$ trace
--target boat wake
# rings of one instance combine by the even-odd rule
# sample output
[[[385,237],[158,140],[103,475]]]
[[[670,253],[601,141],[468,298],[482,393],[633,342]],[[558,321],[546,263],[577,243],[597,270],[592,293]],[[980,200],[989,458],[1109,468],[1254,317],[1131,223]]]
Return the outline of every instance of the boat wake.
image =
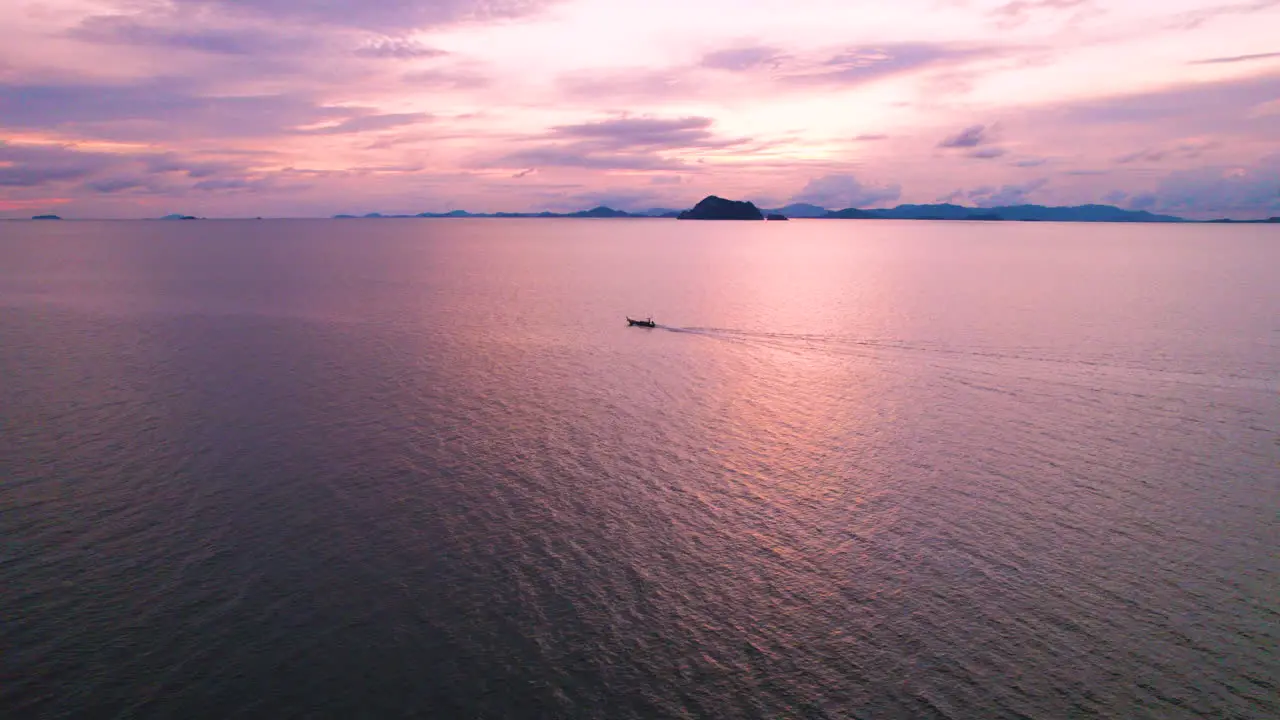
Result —
[[[816,353],[888,361],[904,360],[911,357],[942,367],[963,367],[970,371],[984,368],[992,372],[1009,372],[1030,373],[1070,384],[1089,384],[1110,377],[1125,376],[1131,380],[1138,376],[1181,384],[1272,391],[1280,384],[1280,378],[1203,372],[1193,368],[1156,367],[1118,358],[1092,358],[1056,354],[1051,348],[1031,347],[967,347],[893,339],[806,333],[769,332],[727,328],[655,325],[657,329],[723,342],[800,354]]]
[[[727,342],[774,347],[786,350],[852,351],[862,349],[929,349],[924,346],[916,346],[894,340],[820,334],[791,333],[752,331],[738,329],[707,327],[683,327],[660,325],[656,327],[669,332],[694,335]]]

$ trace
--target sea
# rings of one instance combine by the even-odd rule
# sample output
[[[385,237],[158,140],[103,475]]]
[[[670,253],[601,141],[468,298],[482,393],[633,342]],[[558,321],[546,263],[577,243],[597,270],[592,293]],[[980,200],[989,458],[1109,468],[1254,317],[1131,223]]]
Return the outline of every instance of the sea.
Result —
[[[1280,708],[1280,226],[887,221],[689,222],[655,219],[363,219],[0,222],[0,717],[19,718],[1278,718]],[[654,319],[656,328],[628,327],[625,317]]]

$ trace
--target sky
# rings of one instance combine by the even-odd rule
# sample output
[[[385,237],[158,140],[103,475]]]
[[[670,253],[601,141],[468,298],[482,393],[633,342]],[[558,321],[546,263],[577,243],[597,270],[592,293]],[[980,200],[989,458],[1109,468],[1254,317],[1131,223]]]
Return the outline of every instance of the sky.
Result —
[[[215,217],[305,217],[372,212],[580,210],[603,204],[626,210],[688,207],[710,193],[768,207],[803,201],[834,209],[942,202],[975,206],[1104,203],[1195,218],[1280,216],[1280,0],[646,0],[8,0],[0,5],[0,217],[153,217],[174,212]]]

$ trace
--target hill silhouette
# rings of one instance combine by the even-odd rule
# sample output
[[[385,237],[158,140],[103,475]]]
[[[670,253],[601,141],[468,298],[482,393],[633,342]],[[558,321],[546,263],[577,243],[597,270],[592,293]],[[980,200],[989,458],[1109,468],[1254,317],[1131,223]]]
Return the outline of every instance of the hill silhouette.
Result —
[[[1139,210],[1127,210],[1112,206],[1094,204],[1069,207],[1054,207],[1028,204],[985,208],[973,208],[947,203],[935,204],[905,204],[889,209],[863,209],[851,208],[830,212],[820,217],[827,219],[887,219],[942,220],[1029,221],[1086,222],[1188,222],[1182,218],[1166,215],[1161,215]]]
[[[567,213],[558,213],[547,211],[523,213],[516,212],[474,213],[463,210],[455,210],[443,213],[425,212],[413,215],[401,214],[388,215],[377,213],[370,213],[360,216],[349,214],[334,215],[332,219],[356,219],[361,217],[369,219],[439,218],[613,218],[650,217],[650,215],[634,214],[600,205],[592,209]]]
[[[588,210],[568,214],[567,217],[604,218],[633,217],[630,213],[613,209],[605,206],[601,206]]]
[[[705,198],[692,208],[679,214],[677,219],[684,220],[763,220],[764,216],[758,208],[751,202],[727,200],[713,195]]]

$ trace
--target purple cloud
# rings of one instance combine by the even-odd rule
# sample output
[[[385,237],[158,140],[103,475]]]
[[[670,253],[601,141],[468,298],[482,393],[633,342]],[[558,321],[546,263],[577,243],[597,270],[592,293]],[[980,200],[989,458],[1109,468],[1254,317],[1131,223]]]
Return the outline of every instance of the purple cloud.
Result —
[[[416,59],[436,57],[447,55],[446,51],[428,47],[413,40],[401,38],[382,38],[368,43],[356,49],[355,54],[362,57],[405,59]]]
[[[103,15],[88,17],[69,33],[72,37],[91,42],[109,44],[152,46],[189,50],[220,55],[262,55],[303,50],[313,45],[313,41],[305,37],[275,29],[267,30],[256,27],[223,28],[202,26],[187,19],[168,15],[145,16]]]
[[[228,16],[253,17],[270,20],[346,27],[400,31],[472,20],[495,20],[531,15],[551,5],[557,0],[245,0],[172,0],[176,7],[198,11],[216,10]]]
[[[1189,83],[1158,91],[1060,104],[1036,113],[1030,121],[1042,126],[1081,128],[1089,126],[1110,126],[1121,125],[1146,128],[1148,132],[1158,132],[1179,137],[1235,135],[1273,137],[1280,133],[1280,115],[1251,112],[1256,108],[1280,96],[1280,76],[1274,74],[1233,79],[1209,83]]]
[[[1241,167],[1208,167],[1174,171],[1160,180],[1153,194],[1156,199],[1155,206],[1167,212],[1183,213],[1191,216],[1226,213],[1264,217],[1280,214],[1280,153],[1263,158],[1252,165]]]
[[[973,148],[988,142],[986,135],[986,127],[982,125],[974,125],[964,129],[959,132],[944,139],[938,143],[938,147],[945,148]]]
[[[999,147],[992,146],[975,149],[965,154],[969,157],[980,159],[991,159],[998,158],[1006,154],[1006,149]]]
[[[568,167],[609,170],[683,170],[687,168],[683,160],[666,156],[661,153],[725,148],[746,143],[748,139],[726,139],[717,137],[711,130],[712,119],[701,117],[666,118],[641,117],[619,117],[605,120],[553,127],[541,137],[552,142],[506,154],[495,162],[503,167]]]
[[[707,54],[702,59],[700,63],[701,67],[736,72],[740,72],[754,69],[763,66],[777,67],[783,55],[778,49],[767,46],[755,46],[725,49]]]
[[[894,43],[884,45],[849,48],[827,59],[815,67],[781,76],[780,81],[796,84],[856,85],[942,64],[951,64],[994,54],[994,49],[969,47],[937,43]]]
[[[1128,164],[1137,162],[1150,163],[1158,163],[1168,159],[1194,159],[1200,157],[1205,151],[1218,147],[1218,143],[1212,142],[1183,142],[1174,146],[1142,150],[1126,154],[1115,159],[1117,164]]]
[[[602,121],[553,127],[550,133],[552,137],[580,140],[589,143],[592,147],[604,149],[647,148],[679,149],[702,148],[722,148],[745,143],[745,139],[719,139],[710,130],[713,120],[706,117],[690,117],[667,119],[645,117],[639,118],[624,117]]]
[[[0,186],[19,187],[36,187],[80,182],[78,188],[95,193],[110,194],[141,188],[151,192],[177,192],[187,188],[201,189],[201,183],[222,182],[243,178],[251,174],[247,166],[223,161],[197,160],[182,157],[174,153],[136,153],[82,151],[71,147],[44,145],[17,145],[0,142]],[[193,184],[183,182],[184,178],[201,181]]]
[[[1170,25],[1174,28],[1188,30],[1197,28],[1207,22],[1220,16],[1257,13],[1280,5],[1280,0],[1252,0],[1245,2],[1233,2],[1190,11],[1179,14]]]
[[[241,190],[262,189],[272,184],[268,179],[225,178],[227,179],[216,179],[204,180],[194,184],[191,189],[202,191],[234,191]]]
[[[453,69],[435,68],[406,73],[403,77],[404,82],[417,88],[454,89],[477,89],[489,86],[492,82],[491,78],[475,71],[463,69]]]
[[[1124,155],[1116,158],[1115,162],[1119,164],[1127,164],[1139,161],[1151,163],[1163,161],[1168,153],[1163,150],[1143,150]]]
[[[901,195],[900,185],[874,186],[865,185],[854,176],[849,174],[834,174],[811,179],[802,190],[791,198],[790,202],[808,203],[828,208],[863,208],[897,200]]]
[[[1263,53],[1223,57],[1211,58],[1192,61],[1188,64],[1198,65],[1203,64],[1225,64],[1254,61],[1267,59],[1280,58],[1280,52]]]
[[[203,96],[182,81],[166,79],[119,85],[18,85],[0,84],[0,117],[5,127],[42,129],[72,127],[86,135],[116,139],[155,139],[270,136],[290,132],[296,127],[352,118],[363,112],[347,108],[321,106],[304,96],[283,94],[228,96]]]
[[[306,134],[340,134],[357,133],[382,130],[418,124],[432,120],[432,116],[426,113],[396,113],[392,114],[381,114],[365,115],[344,120],[338,124],[305,131]]]
[[[615,70],[574,72],[561,77],[558,82],[562,97],[587,100],[597,103],[603,98],[634,100],[670,99],[677,97],[705,97],[708,93],[727,94],[757,94],[761,83],[773,84],[775,92],[806,92],[821,86],[849,87],[944,64],[953,64],[997,54],[999,50],[993,48],[924,43],[893,43],[884,45],[849,48],[815,58],[786,53],[773,47],[759,46],[731,48],[709,53],[693,65],[660,69],[634,68]]]
[[[684,163],[678,160],[669,159],[653,153],[604,153],[570,147],[539,147],[521,150],[505,155],[497,161],[499,165],[508,166],[559,167],[604,170],[676,170],[685,169]]]
[[[1144,193],[1132,197],[1128,203],[1129,209],[1138,210],[1150,210],[1158,205],[1158,199],[1153,193]]]
[[[1039,190],[1048,184],[1048,178],[1041,178],[1020,184],[1005,184],[998,190],[993,187],[986,186],[970,191],[965,195],[978,207],[994,207],[1024,204],[1028,201],[1028,196]]]
[[[125,176],[123,177],[113,177],[96,180],[85,183],[84,187],[98,193],[110,194],[120,192],[126,190],[145,186],[146,182],[145,178],[134,176]]]
[[[148,172],[153,173],[168,173],[172,172],[181,173],[191,178],[203,178],[215,175],[240,171],[242,166],[226,162],[194,161],[181,157],[174,153],[163,153],[145,156],[142,160]]]
[[[113,164],[112,156],[101,153],[87,153],[57,146],[13,145],[0,141],[0,186],[15,187],[35,187],[55,182],[80,179],[108,168]]]

